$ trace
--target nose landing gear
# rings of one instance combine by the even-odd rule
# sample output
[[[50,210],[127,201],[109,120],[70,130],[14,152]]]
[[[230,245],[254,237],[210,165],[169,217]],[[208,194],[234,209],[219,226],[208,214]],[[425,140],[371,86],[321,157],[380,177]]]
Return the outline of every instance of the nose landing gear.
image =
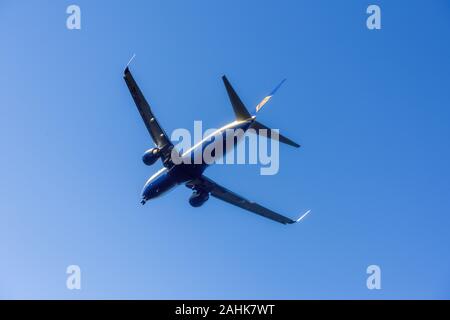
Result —
[[[146,201],[145,199],[142,199],[140,203],[143,205],[145,205]]]

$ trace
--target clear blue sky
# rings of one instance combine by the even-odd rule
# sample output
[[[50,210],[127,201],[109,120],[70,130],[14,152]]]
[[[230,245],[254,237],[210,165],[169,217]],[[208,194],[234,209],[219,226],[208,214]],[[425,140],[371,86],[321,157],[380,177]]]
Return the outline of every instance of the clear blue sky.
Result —
[[[0,1],[0,73],[0,298],[346,298],[450,298],[450,185],[450,107],[450,5],[447,0],[423,1],[135,1],[76,1],[82,12],[82,30],[66,30],[66,8],[70,1],[11,1]],[[198,210],[188,206],[189,190],[183,187],[143,207],[139,204],[141,188],[148,177],[161,166],[145,167],[140,157],[152,144],[122,78],[123,68],[133,53],[138,54],[132,69],[162,125],[170,132],[176,128],[192,128],[194,120],[203,120],[206,127],[216,127],[234,119],[220,76],[226,73],[248,106],[252,107],[284,77],[289,80],[260,115],[260,120],[304,145],[300,150],[281,146],[280,173],[274,176],[259,176],[259,166],[219,166],[208,168],[207,175],[233,190],[293,217],[310,207],[313,213],[300,224],[286,227],[212,199]],[[365,27],[367,5],[375,3],[382,7],[382,31],[370,31]],[[82,271],[82,291],[71,291],[65,288],[67,265],[78,264]],[[366,268],[375,263],[382,269],[382,290],[372,292],[366,288]]]

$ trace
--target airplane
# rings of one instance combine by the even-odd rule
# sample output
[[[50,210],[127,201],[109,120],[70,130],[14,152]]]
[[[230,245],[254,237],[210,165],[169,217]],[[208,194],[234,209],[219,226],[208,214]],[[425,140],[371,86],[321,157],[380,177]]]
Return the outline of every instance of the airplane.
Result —
[[[127,64],[123,77],[147,129],[154,142],[155,146],[145,152],[142,159],[145,165],[151,166],[160,158],[164,167],[151,176],[144,185],[141,196],[141,204],[144,205],[148,200],[156,198],[164,194],[178,185],[184,184],[193,191],[189,201],[190,205],[194,207],[200,207],[208,200],[210,195],[231,204],[282,224],[292,224],[300,221],[310,213],[310,209],[297,219],[292,219],[264,207],[252,201],[246,199],[220,185],[204,175],[204,171],[210,165],[203,160],[199,163],[188,161],[174,161],[173,156],[178,154],[173,144],[157,120],[144,96],[132,75]],[[241,129],[245,132],[252,127],[258,135],[260,129],[265,129],[272,139],[269,128],[257,121],[255,115],[251,115],[226,77],[222,78],[235,115],[235,121],[228,124],[217,130],[213,135],[225,140],[227,130],[234,130]],[[181,154],[181,159],[192,158],[216,140],[209,137],[205,138]],[[284,82],[284,80],[256,106],[257,113],[270,99]],[[288,145],[298,148],[300,145],[279,133],[279,141]],[[243,136],[238,137],[234,140],[234,148]]]

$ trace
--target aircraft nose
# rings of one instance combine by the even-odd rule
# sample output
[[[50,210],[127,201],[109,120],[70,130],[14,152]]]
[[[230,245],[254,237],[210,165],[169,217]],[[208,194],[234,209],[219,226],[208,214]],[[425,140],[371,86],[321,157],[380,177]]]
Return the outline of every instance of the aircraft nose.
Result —
[[[149,200],[158,196],[158,186],[154,183],[150,181],[148,181],[145,185],[142,191],[141,196],[144,203]]]
[[[148,179],[143,188],[141,193],[142,199],[144,202],[153,198],[155,198],[159,196],[160,195],[162,180],[161,181],[162,175],[168,170],[164,168],[158,172]]]
[[[141,194],[143,204],[145,204],[145,200],[146,201],[152,198],[152,186],[150,182],[147,182],[144,186],[142,191]]]

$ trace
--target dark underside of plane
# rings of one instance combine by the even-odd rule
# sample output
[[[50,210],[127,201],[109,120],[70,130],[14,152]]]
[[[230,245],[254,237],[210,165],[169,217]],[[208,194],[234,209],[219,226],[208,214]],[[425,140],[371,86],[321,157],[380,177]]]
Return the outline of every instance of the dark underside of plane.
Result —
[[[179,154],[174,150],[174,146],[154,115],[149,105],[133,77],[128,67],[124,70],[124,78],[144,123],[154,142],[155,146],[144,154],[143,160],[146,165],[152,165],[160,158],[164,167],[153,175],[143,187],[141,204],[145,204],[148,200],[158,197],[175,187],[183,184],[194,191],[188,202],[194,207],[198,207],[204,204],[210,196],[283,224],[292,224],[299,221],[309,213],[309,210],[299,218],[294,220],[246,199],[218,184],[204,175],[204,171],[208,167],[208,163],[184,163],[176,164],[173,158],[173,154]],[[241,129],[245,131],[251,128],[255,129],[257,134],[262,128],[268,130],[270,136],[270,129],[255,120],[256,116],[250,114],[225,76],[223,81],[230,99],[236,117],[235,121],[217,131],[216,135],[225,137],[225,129]],[[205,139],[182,155],[186,157],[192,157],[198,149],[203,150],[211,141]],[[279,141],[294,147],[300,147],[297,143],[279,134]],[[257,111],[270,99],[281,84],[257,106]]]

